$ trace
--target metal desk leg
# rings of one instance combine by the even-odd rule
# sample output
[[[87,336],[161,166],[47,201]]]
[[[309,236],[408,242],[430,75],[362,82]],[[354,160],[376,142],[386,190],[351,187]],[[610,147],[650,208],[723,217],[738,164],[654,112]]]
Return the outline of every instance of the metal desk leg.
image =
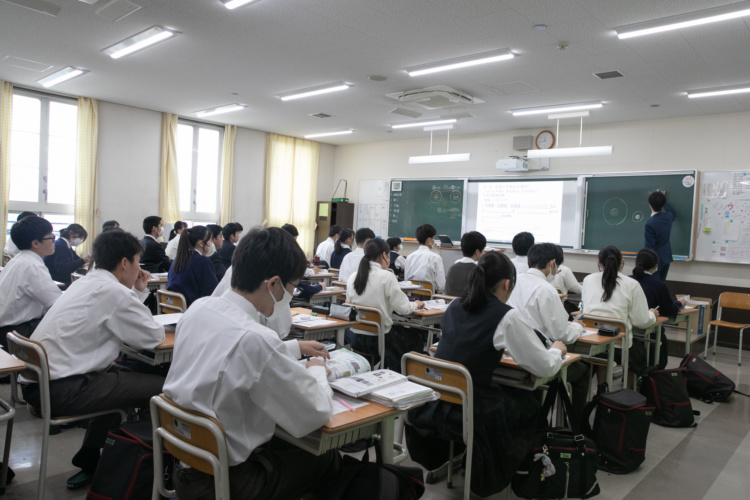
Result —
[[[656,335],[655,342],[655,355],[654,364],[659,365],[660,358],[661,336],[661,332],[662,326],[657,324],[655,335]]]
[[[7,402],[0,398],[0,407],[7,412],[0,420],[1,421],[7,421],[6,426],[6,435],[3,456],[2,468],[0,474],[0,494],[4,494],[7,480],[7,474],[9,459],[9,455],[11,443],[13,424],[15,413],[15,409],[10,406]]]
[[[393,464],[394,438],[394,434],[395,416],[394,416],[383,419],[381,423],[381,438],[380,443],[383,463],[388,464]]]
[[[342,346],[345,344],[345,331],[346,329],[347,328],[344,327],[336,329],[336,340],[339,345]]]
[[[691,348],[691,333],[693,325],[693,319],[697,314],[687,314],[687,324],[686,335],[684,355],[689,355]]]
[[[613,383],[614,361],[614,356],[615,342],[610,342],[608,345],[607,357],[606,380],[610,391],[613,389]]]
[[[623,388],[626,389],[628,384],[629,368],[629,359],[628,334],[623,338],[622,349],[622,353],[621,360],[623,372]],[[632,336],[631,339],[632,342]]]

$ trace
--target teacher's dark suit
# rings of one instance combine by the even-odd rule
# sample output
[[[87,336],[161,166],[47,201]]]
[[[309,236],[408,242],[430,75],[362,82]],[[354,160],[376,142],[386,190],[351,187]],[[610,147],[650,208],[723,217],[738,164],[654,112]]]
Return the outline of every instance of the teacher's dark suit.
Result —
[[[61,282],[68,286],[71,284],[71,273],[84,266],[84,260],[80,258],[64,239],[60,238],[55,241],[55,250],[54,254],[44,257],[43,260],[48,269],[53,280]]]
[[[672,258],[672,252],[670,240],[671,228],[675,218],[675,214],[671,206],[668,203],[664,205],[664,211],[652,215],[645,225],[645,248],[653,250],[659,255],[659,266],[656,275],[665,282],[666,278]]]
[[[140,260],[141,266],[144,270],[153,273],[157,273],[168,272],[170,267],[170,259],[166,254],[160,243],[150,236],[145,236],[141,241],[144,246],[144,252]]]

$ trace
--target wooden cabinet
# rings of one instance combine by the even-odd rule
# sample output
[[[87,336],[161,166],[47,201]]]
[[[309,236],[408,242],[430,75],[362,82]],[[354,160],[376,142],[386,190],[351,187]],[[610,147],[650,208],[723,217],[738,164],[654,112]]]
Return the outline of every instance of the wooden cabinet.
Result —
[[[354,207],[354,203],[334,202],[326,202],[321,201],[317,202],[316,219],[317,227],[315,235],[315,247],[327,238],[331,226],[338,225],[344,228],[353,229]]]

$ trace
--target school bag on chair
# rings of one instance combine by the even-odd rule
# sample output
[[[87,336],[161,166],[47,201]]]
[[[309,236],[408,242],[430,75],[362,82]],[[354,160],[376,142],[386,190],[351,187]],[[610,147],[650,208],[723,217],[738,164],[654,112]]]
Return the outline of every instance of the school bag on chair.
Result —
[[[645,396],[629,389],[607,392],[607,386],[605,382],[599,386],[598,394],[586,405],[581,418],[581,428],[584,434],[596,442],[599,454],[598,469],[615,474],[626,474],[636,469],[645,459],[646,444],[654,407],[648,404]],[[596,409],[593,428],[590,424],[590,415]]]
[[[532,449],[515,475],[512,481],[512,489],[517,497],[529,499],[588,498],[599,494],[600,490],[596,476],[597,466],[597,450],[594,441],[580,433],[577,425],[571,425],[570,418],[572,407],[570,400],[559,379],[550,384],[542,409],[539,428],[532,442]],[[561,399],[568,424],[568,428],[555,428],[548,425],[547,418],[557,396]]]
[[[687,388],[687,370],[683,368],[664,370],[656,368],[650,370],[643,379],[640,391],[646,398],[649,404],[655,405],[652,421],[659,425],[669,427],[691,427],[697,425],[694,417],[701,413],[693,410]]]
[[[683,359],[679,366],[686,369],[687,390],[690,396],[708,403],[725,401],[734,393],[745,394],[735,390],[735,383],[730,379],[701,358],[692,354],[688,354]]]

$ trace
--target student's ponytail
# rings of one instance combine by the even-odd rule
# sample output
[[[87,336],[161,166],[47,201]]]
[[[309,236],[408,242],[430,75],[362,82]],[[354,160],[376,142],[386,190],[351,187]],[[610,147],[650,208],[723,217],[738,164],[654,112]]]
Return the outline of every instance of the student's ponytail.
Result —
[[[617,284],[618,273],[622,260],[621,252],[615,246],[607,246],[600,251],[598,255],[599,263],[602,267],[603,272],[602,277],[602,282],[603,294],[601,300],[606,303],[612,296]]]
[[[364,255],[359,264],[354,283],[354,288],[357,295],[361,295],[365,290],[368,281],[371,268],[370,267],[370,262],[375,262],[381,257],[383,253],[390,253],[390,248],[384,240],[378,238],[370,240],[365,246],[364,251]]]
[[[474,314],[478,313],[490,301],[490,296],[504,280],[510,280],[509,292],[513,289],[516,279],[516,268],[505,254],[497,252],[488,252],[481,257],[468,276],[469,283],[468,294],[460,300],[461,307]]]
[[[175,259],[172,265],[172,271],[178,273],[188,266],[194,252],[197,242],[202,240],[204,243],[210,240],[211,232],[204,226],[194,226],[191,228],[185,228],[180,239]]]
[[[187,226],[186,222],[178,221],[174,223],[174,228],[170,231],[168,240],[170,241],[176,237],[176,236],[181,233],[176,232],[182,229],[183,231]]]
[[[339,237],[334,244],[334,254],[339,255],[343,248],[342,246],[346,240],[350,238],[354,235],[353,231],[348,229],[344,229],[339,233]]]
[[[658,266],[659,260],[658,255],[654,250],[644,248],[639,251],[636,257],[636,262],[635,267],[633,270],[633,274],[637,279],[642,279],[646,271]]]

